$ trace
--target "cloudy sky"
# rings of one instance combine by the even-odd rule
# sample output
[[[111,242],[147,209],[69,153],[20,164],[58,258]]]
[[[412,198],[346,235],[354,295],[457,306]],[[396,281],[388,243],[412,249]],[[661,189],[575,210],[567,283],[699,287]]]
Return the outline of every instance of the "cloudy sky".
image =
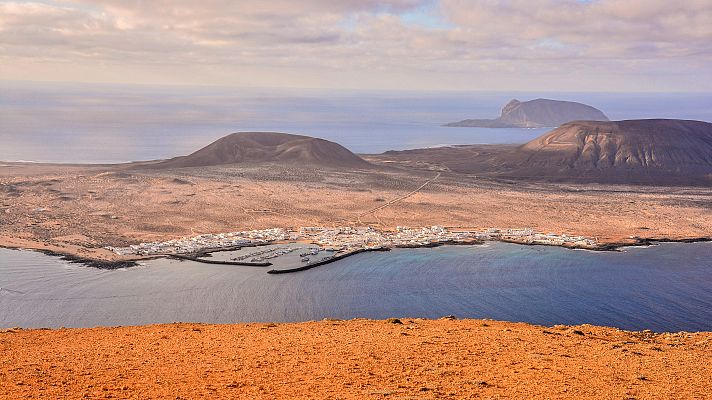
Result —
[[[0,0],[0,81],[41,81],[182,84],[262,87],[461,90],[712,91],[712,1],[708,0],[223,0],[56,0],[12,1]]]

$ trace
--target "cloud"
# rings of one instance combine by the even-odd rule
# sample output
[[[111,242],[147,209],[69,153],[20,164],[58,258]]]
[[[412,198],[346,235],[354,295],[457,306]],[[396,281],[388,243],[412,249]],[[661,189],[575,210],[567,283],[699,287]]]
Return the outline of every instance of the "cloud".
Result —
[[[531,50],[531,45],[553,40],[562,53],[567,49],[576,51],[579,57],[592,58],[639,58],[681,56],[692,56],[709,51],[712,38],[712,2],[701,0],[670,1],[666,0],[601,0],[586,2],[577,1],[541,0],[477,1],[465,0],[443,0],[442,5],[444,12],[461,27],[460,34],[470,35],[474,43],[495,43],[520,49]]]
[[[12,79],[73,79],[174,83],[212,83],[301,86],[447,88],[492,89],[495,80],[536,88],[545,80],[552,89],[600,89],[602,84],[649,87],[651,75],[666,87],[712,89],[712,83],[695,84],[693,80],[712,82],[709,66],[712,59],[712,3],[708,0],[593,0],[589,1],[569,0],[289,0],[253,1],[206,0],[198,2],[185,0],[61,0],[29,2],[0,0],[0,73]],[[527,83],[526,77],[545,76],[537,82]]]

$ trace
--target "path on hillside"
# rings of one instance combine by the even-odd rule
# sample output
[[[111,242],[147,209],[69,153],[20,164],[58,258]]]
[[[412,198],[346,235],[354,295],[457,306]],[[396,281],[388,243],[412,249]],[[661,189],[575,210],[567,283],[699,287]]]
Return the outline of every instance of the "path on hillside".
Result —
[[[395,199],[389,201],[379,206],[366,211],[358,215],[357,219],[361,224],[361,218],[366,215],[374,213],[378,211],[401,201],[412,196],[420,191],[429,184],[436,180],[440,177],[442,173],[438,172],[436,176],[430,179],[414,190],[406,194]]]

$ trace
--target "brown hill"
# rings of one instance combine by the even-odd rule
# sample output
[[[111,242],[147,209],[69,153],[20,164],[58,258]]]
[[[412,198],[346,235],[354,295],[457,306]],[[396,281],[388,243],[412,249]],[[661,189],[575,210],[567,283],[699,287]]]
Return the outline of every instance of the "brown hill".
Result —
[[[513,169],[510,174],[518,176],[539,176],[554,180],[559,179],[577,179],[610,182],[643,183],[712,182],[712,124],[698,121],[657,119],[659,120],[634,120],[610,122],[579,121],[566,124],[522,146],[510,155]]]
[[[712,185],[712,124],[698,121],[654,119],[607,122],[601,121],[578,121],[565,124],[521,146],[503,145],[484,145],[460,146],[392,152],[372,157],[372,161],[390,161],[407,165],[416,163],[441,165],[455,172],[521,179],[547,181],[589,182],[658,185]]]
[[[175,158],[153,164],[152,167],[157,168],[195,167],[247,163],[286,163],[296,165],[307,165],[349,168],[367,168],[371,165],[344,147],[336,143],[321,139],[305,136],[273,132],[240,132],[228,135],[189,155]]]
[[[458,127],[472,127],[505,128],[512,127],[523,128],[557,127],[567,122],[583,120],[602,121],[608,121],[607,117],[599,110],[591,106],[575,102],[544,99],[538,99],[522,102],[515,99],[510,101],[502,110],[500,117],[495,119],[469,119],[448,124],[445,126]]]

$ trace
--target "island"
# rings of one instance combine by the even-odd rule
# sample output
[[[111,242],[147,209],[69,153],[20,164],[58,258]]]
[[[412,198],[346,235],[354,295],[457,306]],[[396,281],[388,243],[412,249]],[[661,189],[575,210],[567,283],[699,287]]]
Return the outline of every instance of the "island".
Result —
[[[467,119],[457,122],[445,124],[446,127],[471,127],[494,128],[533,128],[556,127],[568,122],[581,120],[608,121],[608,117],[601,111],[591,106],[576,102],[546,99],[541,98],[523,102],[513,99],[503,107],[500,117],[493,119]]]
[[[334,257],[398,247],[421,247],[500,240],[601,250],[665,240],[689,241],[709,239],[712,226],[710,210],[712,163],[709,159],[712,124],[697,121],[648,120],[608,122],[582,122],[567,124],[523,146],[462,146],[357,155],[337,143],[301,135],[269,132],[233,133],[189,155],[164,160],[108,165],[85,165],[18,163],[0,163],[0,246],[39,250],[97,267],[112,268],[128,266],[145,258],[173,256],[194,257],[200,253],[265,244],[300,242],[331,250]],[[251,267],[268,267],[269,260],[254,259],[233,261]],[[640,138],[652,137],[649,146]]]

